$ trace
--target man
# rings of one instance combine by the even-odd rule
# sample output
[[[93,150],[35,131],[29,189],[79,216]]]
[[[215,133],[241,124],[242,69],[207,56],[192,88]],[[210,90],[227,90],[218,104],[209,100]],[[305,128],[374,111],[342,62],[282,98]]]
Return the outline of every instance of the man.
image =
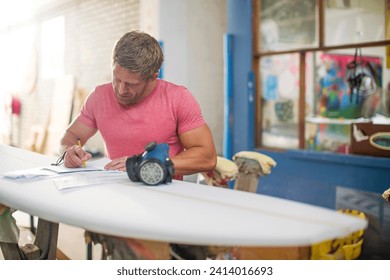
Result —
[[[113,53],[112,76],[112,83],[102,85],[95,88],[88,97],[80,113],[70,125],[61,139],[61,143],[66,152],[63,163],[67,167],[78,167],[91,158],[91,154],[87,153],[77,144],[78,140],[83,145],[99,130],[105,143],[106,154],[112,161],[106,165],[107,169],[126,171],[126,159],[130,156],[142,153],[146,144],[152,141],[159,143],[166,142],[169,146],[169,154],[175,169],[175,178],[180,178],[184,175],[213,170],[216,164],[216,152],[211,133],[201,114],[200,107],[189,91],[185,88],[157,78],[159,70],[163,61],[163,55],[159,42],[149,35],[135,30],[122,36],[115,46]]]
[[[81,148],[96,132],[100,132],[105,144],[106,156],[112,160],[104,167],[108,169],[126,171],[126,161],[128,157],[142,153],[149,142],[165,143],[169,144],[169,155],[174,167],[174,179],[181,179],[185,175],[213,170],[217,160],[215,148],[211,132],[202,116],[199,105],[189,91],[184,87],[157,78],[159,70],[163,61],[163,54],[159,43],[150,35],[136,31],[125,33],[116,44],[113,52],[112,75],[112,82],[98,86],[90,93],[79,114],[68,127],[61,140],[61,144],[66,151],[63,164],[67,167],[80,167],[92,156]],[[106,245],[111,251],[113,258],[125,259],[130,258],[155,258],[157,254],[151,254],[165,249],[148,251],[144,248],[162,248],[157,244],[131,239],[121,239],[92,234],[89,236]],[[130,250],[122,249],[127,246]]]

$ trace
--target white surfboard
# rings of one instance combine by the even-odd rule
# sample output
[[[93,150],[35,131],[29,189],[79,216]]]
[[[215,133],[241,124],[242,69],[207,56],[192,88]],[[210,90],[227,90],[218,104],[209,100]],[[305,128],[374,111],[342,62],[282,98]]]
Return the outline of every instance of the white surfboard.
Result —
[[[0,203],[31,214],[49,221],[63,223],[83,228],[95,232],[118,236],[160,241],[190,244],[232,246],[308,246],[325,240],[344,237],[353,232],[367,227],[367,221],[328,209],[268,196],[174,180],[171,184],[151,187],[129,181],[125,175],[123,180],[61,191],[57,188],[52,179],[22,181],[0,178]],[[10,171],[48,165],[53,162],[54,158],[7,146],[0,146],[0,155],[1,159],[0,174]]]

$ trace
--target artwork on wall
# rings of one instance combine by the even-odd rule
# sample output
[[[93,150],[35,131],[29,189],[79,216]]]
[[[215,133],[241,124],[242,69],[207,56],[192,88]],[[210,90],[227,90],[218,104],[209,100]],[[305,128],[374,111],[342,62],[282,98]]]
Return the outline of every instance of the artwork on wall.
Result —
[[[373,115],[380,101],[379,90],[382,86],[382,59],[377,57],[363,56],[359,53],[356,55],[342,55],[338,54],[322,53],[319,57],[317,72],[316,101],[316,114],[324,117],[333,118],[343,118],[352,119],[362,117],[369,117]]]
[[[262,90],[262,98],[262,137],[263,145],[269,147],[282,148],[298,148],[298,121],[299,79],[299,56],[295,54],[293,55],[281,55],[270,57],[266,57],[261,60],[260,66]]]

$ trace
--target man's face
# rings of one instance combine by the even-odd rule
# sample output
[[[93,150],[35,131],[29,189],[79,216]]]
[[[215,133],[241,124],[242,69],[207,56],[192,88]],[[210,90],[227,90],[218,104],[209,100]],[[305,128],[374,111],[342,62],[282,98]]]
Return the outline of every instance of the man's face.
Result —
[[[147,80],[148,81],[142,80],[139,73],[131,72],[122,67],[118,64],[114,64],[113,68],[113,72],[112,83],[115,96],[118,102],[123,105],[128,105],[135,104],[141,101],[153,90],[154,84],[155,79]]]

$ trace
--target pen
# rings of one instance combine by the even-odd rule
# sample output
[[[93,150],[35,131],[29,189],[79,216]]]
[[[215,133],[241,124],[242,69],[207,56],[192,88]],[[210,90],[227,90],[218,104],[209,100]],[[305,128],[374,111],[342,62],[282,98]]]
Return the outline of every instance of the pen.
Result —
[[[81,149],[82,147],[81,142],[79,137],[77,140],[77,144]],[[86,167],[86,163],[84,160],[82,163],[82,167]]]

